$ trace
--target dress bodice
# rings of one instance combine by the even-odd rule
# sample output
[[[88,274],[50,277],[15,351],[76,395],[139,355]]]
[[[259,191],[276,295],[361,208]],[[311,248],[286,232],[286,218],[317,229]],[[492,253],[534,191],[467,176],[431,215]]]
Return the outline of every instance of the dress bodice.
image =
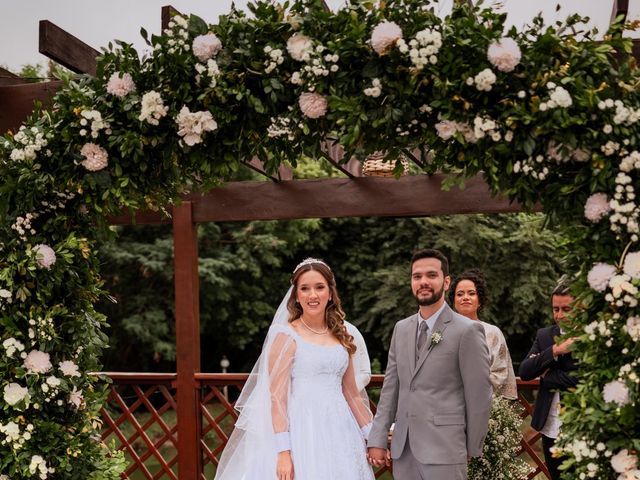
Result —
[[[304,392],[313,395],[320,391],[326,393],[328,389],[333,391],[341,389],[343,376],[348,366],[348,353],[342,345],[324,346],[311,343],[303,340],[300,336],[296,336],[296,351],[291,372],[291,395],[298,395]]]

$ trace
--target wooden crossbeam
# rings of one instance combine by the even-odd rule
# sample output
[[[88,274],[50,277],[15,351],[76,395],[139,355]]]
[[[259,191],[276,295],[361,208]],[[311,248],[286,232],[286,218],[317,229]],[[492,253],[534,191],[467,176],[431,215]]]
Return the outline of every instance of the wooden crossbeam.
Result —
[[[14,85],[26,83],[24,82],[26,81],[19,76],[1,67],[0,68],[0,86]]]
[[[99,54],[99,52],[64,30],[46,19],[39,22],[39,52],[76,73],[83,73],[95,76],[96,72],[96,58]]]
[[[161,8],[161,32],[164,32],[165,29],[167,29],[172,16],[180,14],[180,12],[171,5],[166,5]]]
[[[186,198],[193,204],[193,222],[271,220],[285,220],[305,218],[361,217],[376,216],[417,217],[452,214],[489,213],[511,213],[521,211],[521,206],[503,197],[492,197],[484,180],[479,176],[466,180],[464,191],[454,188],[447,191],[440,190],[446,175],[411,175],[397,179],[375,177],[343,178],[273,182],[230,182],[205,194],[190,195]],[[142,224],[167,223],[171,221],[159,212],[144,212],[133,219],[129,214],[109,218],[110,224]]]
[[[62,86],[63,82],[59,81],[50,81],[52,82],[34,83],[23,83],[18,85],[0,86],[0,135],[10,130],[16,131],[27,117],[33,112],[34,106],[34,102],[40,102],[46,109],[51,103],[54,95]]]

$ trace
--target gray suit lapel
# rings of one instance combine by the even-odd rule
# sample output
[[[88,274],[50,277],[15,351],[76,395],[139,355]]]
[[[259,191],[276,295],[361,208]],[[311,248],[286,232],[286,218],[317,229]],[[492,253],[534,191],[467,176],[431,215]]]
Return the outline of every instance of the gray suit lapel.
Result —
[[[446,303],[445,307],[436,321],[433,330],[429,330],[429,337],[423,351],[418,360],[413,371],[413,375],[415,375],[424,363],[426,359],[435,345],[431,345],[431,341],[433,333],[438,332],[442,335],[450,322],[451,322],[453,316],[453,312]],[[415,346],[413,350],[415,353]]]

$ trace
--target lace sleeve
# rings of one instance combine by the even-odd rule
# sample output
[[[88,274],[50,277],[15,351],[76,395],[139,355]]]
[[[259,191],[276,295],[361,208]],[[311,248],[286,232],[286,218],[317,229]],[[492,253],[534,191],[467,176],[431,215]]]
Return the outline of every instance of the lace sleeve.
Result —
[[[343,394],[348,403],[353,414],[366,439],[371,427],[373,415],[369,407],[369,402],[365,390],[359,391],[355,378],[355,372],[353,364],[353,358],[350,356],[348,367],[344,374],[342,384]]]
[[[291,376],[291,369],[296,349],[296,344],[292,337],[283,333],[279,333],[275,338],[269,350],[268,360],[269,374],[269,386],[271,401],[271,413],[273,428],[276,438],[276,443],[278,447],[278,451],[290,450],[288,411],[288,401]]]

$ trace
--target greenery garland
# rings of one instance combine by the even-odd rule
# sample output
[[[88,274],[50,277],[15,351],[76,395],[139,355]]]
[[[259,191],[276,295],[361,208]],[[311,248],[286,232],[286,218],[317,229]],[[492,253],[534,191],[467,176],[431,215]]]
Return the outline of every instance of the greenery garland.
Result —
[[[299,156],[322,157],[321,140],[337,140],[351,157],[384,150],[389,160],[418,151],[434,155],[425,170],[457,173],[459,180],[481,172],[491,189],[529,206],[540,202],[553,226],[568,229],[574,239],[567,269],[576,276],[575,291],[581,305],[570,334],[581,336],[574,353],[580,364],[579,387],[567,398],[561,446],[577,472],[572,478],[639,478],[640,425],[638,360],[640,353],[638,210],[635,193],[640,168],[638,70],[630,57],[631,41],[622,37],[624,25],[615,22],[603,41],[593,41],[592,32],[580,32],[581,18],[574,16],[554,27],[545,27],[539,17],[525,31],[504,30],[505,16],[461,1],[444,20],[424,0],[354,1],[337,13],[326,12],[320,0],[300,0],[279,6],[265,1],[251,6],[252,18],[234,10],[213,26],[196,17],[175,16],[163,36],[145,36],[153,52],[140,60],[131,45],[118,42],[100,57],[96,77],[71,80],[56,96],[52,109],[34,114],[19,131],[0,140],[0,321],[3,351],[0,360],[0,478],[117,478],[119,465],[98,442],[99,408],[106,392],[92,372],[99,370],[98,356],[108,341],[101,332],[106,320],[92,308],[103,292],[94,250],[111,235],[104,218],[125,208],[162,208],[190,189],[208,189],[233,176],[242,161],[257,155],[272,172],[285,161],[295,166]]]

